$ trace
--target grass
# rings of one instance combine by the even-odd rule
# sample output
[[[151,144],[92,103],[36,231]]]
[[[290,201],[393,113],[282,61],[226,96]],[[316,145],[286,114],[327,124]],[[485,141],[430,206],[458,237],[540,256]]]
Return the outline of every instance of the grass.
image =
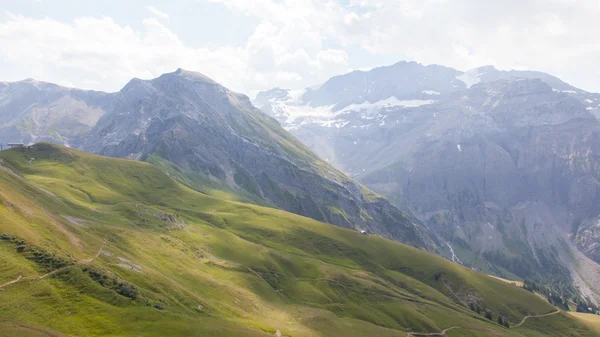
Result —
[[[272,336],[278,328],[285,336],[403,336],[409,331],[437,332],[454,325],[462,327],[448,336],[489,336],[490,330],[500,336],[535,336],[540,330],[551,336],[589,336],[592,330],[588,324],[570,316],[558,315],[534,320],[515,330],[506,329],[468,309],[464,302],[475,301],[516,325],[525,315],[551,312],[554,308],[537,296],[505,282],[474,271],[418,249],[375,236],[366,236],[276,209],[222,199],[197,192],[177,182],[152,165],[128,160],[104,158],[48,144],[39,144],[30,150],[16,149],[0,152],[0,233],[15,237],[43,257],[42,262],[18,251],[13,241],[0,239],[0,285],[21,275],[31,278],[0,289],[0,335],[35,335],[38,328],[68,335],[109,336]],[[46,272],[48,256],[69,262],[56,273],[41,280],[32,279]],[[105,238],[108,242],[101,255],[87,266],[76,264],[96,254],[103,244]],[[174,227],[165,214],[184,222],[184,227]],[[554,327],[552,331],[545,329],[541,323]]]
[[[537,337],[556,335],[556,331],[563,331],[563,336],[598,336],[598,330],[590,326],[588,322],[583,321],[579,318],[572,315],[572,313],[561,313],[561,314],[550,316],[553,319],[548,319],[544,318],[540,319],[530,319],[522,326],[514,330],[520,332],[521,332],[528,336]]]
[[[12,321],[0,320],[0,332],[2,332],[2,336],[9,337],[21,337],[25,336],[32,337],[62,337],[66,335],[46,329],[33,326],[22,322]]]
[[[257,195],[258,193],[253,194],[243,190],[234,190],[222,184],[216,183],[200,173],[196,173],[189,170],[184,170],[178,167],[174,164],[157,155],[150,155],[146,161],[159,168],[173,178],[187,186],[202,193],[220,198],[221,199],[255,204],[267,207],[273,207]]]
[[[508,283],[522,288],[524,284],[523,281],[512,280],[506,279],[491,275],[488,275],[491,277],[502,281]]]
[[[574,318],[589,328],[593,331],[600,335],[600,316],[592,314],[581,313],[575,312],[569,312],[567,315]]]

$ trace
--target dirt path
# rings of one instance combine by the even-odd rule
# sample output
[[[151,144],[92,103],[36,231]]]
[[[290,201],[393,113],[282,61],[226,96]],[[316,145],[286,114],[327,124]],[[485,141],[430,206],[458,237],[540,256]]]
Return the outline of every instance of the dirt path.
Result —
[[[421,333],[411,332],[407,333],[406,337],[423,336],[445,336],[447,332],[451,330],[461,328],[457,326],[453,326],[442,331],[443,332],[435,333]]]
[[[33,276],[29,277],[25,277],[25,278],[21,275],[16,279],[7,283],[0,285],[0,289],[4,287],[21,281],[32,280],[38,280],[43,279],[65,268],[70,267],[68,266],[59,268],[52,271],[43,275],[37,277]],[[83,265],[87,264],[91,262],[95,259],[99,257],[105,247],[107,243],[106,237],[102,246],[96,254],[92,257],[88,259],[82,260],[75,263],[75,265]]]
[[[445,336],[449,330],[458,329],[461,327],[455,326],[452,327],[448,328],[438,333],[423,333],[411,332],[407,333],[406,337],[425,336]],[[557,311],[545,314],[539,315],[531,315],[525,316],[519,324],[509,327],[512,328],[510,329],[519,327],[525,323],[527,319],[534,318],[538,318],[550,316],[558,314],[562,311],[561,310],[557,308]]]
[[[532,318],[538,318],[550,316],[557,314],[561,312],[557,307],[557,311],[551,313],[540,315],[533,315],[525,316],[519,324],[512,326],[511,327],[511,328],[515,328],[519,327],[525,323],[527,319]]]
[[[13,284],[18,282],[24,277],[21,275],[19,275],[18,278],[12,281],[10,281],[1,285],[0,284],[0,288],[2,288],[11,284]]]
[[[91,262],[95,259],[99,257],[105,247],[107,243],[107,238],[105,238],[102,246],[96,254],[92,257],[88,259],[83,260],[78,262],[77,265],[82,265],[87,264]]]

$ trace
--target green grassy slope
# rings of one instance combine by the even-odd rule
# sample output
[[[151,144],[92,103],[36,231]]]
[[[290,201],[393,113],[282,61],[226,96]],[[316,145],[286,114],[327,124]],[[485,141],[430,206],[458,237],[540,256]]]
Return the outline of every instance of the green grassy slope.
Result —
[[[436,332],[454,326],[460,327],[449,332],[448,336],[538,336],[594,336],[587,326],[564,314],[530,320],[518,329],[508,329],[494,323],[500,314],[514,325],[527,315],[548,313],[556,310],[540,298],[517,287],[473,271],[421,250],[377,237],[363,235],[279,210],[225,200],[201,194],[180,184],[150,164],[96,156],[48,144],[39,144],[30,150],[12,150],[0,152],[0,336],[70,335],[155,336],[271,336],[279,329],[284,336],[403,336],[409,331]],[[468,308],[471,302],[492,311],[493,323]],[[20,277],[17,283],[1,286]]]

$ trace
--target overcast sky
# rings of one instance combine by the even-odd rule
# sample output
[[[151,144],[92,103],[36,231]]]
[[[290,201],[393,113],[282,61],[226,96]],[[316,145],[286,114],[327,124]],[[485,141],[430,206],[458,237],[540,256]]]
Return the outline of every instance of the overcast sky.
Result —
[[[116,92],[132,77],[152,78],[180,67],[204,73],[234,90],[252,95],[258,91],[276,86],[297,89],[322,83],[330,77],[356,69],[365,69],[394,63],[401,60],[411,60],[426,64],[440,64],[463,70],[489,64],[501,69],[533,69],[549,72],[582,89],[600,92],[600,0],[247,0],[55,0],[0,0],[0,80],[10,81],[33,78],[69,86]]]

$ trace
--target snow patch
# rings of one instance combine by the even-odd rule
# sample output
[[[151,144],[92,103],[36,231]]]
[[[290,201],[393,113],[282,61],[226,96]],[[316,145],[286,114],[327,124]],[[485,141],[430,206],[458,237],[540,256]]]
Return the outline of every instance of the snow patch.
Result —
[[[276,99],[269,100],[273,117],[281,121],[283,126],[287,130],[293,130],[303,125],[317,125],[330,128],[343,128],[351,122],[344,115],[357,112],[360,113],[360,118],[364,120],[375,119],[380,126],[385,125],[385,115],[380,114],[382,109],[397,107],[417,107],[435,103],[435,100],[400,100],[394,96],[373,103],[366,101],[362,103],[352,104],[339,111],[333,111],[335,105],[312,107],[310,103],[306,104],[301,99],[304,91],[299,91],[293,92],[291,90],[286,100]]]
[[[585,102],[589,103],[593,103],[593,100],[589,99],[585,99]]]
[[[340,121],[336,123],[333,125],[337,128],[342,128],[349,124],[351,122],[349,121]]]
[[[400,100],[393,96],[386,99],[371,103],[367,101],[359,104],[352,104],[346,107],[341,111],[345,112],[350,111],[373,110],[377,109],[401,106],[402,107],[417,107],[421,106],[435,103],[435,100]]]
[[[428,95],[440,95],[440,92],[429,90],[425,90],[421,92]]]
[[[456,146],[459,152],[462,152],[462,148],[460,144],[457,144]]]
[[[572,90],[564,90],[561,92],[565,93],[576,94],[576,92]]]
[[[379,126],[384,126],[386,122],[385,121],[385,117],[386,117],[388,116],[384,116],[384,117],[379,124]]]
[[[480,77],[482,74],[479,69],[475,69],[468,71],[456,77],[457,80],[461,81],[469,88],[474,85],[480,82],[481,81]]]

